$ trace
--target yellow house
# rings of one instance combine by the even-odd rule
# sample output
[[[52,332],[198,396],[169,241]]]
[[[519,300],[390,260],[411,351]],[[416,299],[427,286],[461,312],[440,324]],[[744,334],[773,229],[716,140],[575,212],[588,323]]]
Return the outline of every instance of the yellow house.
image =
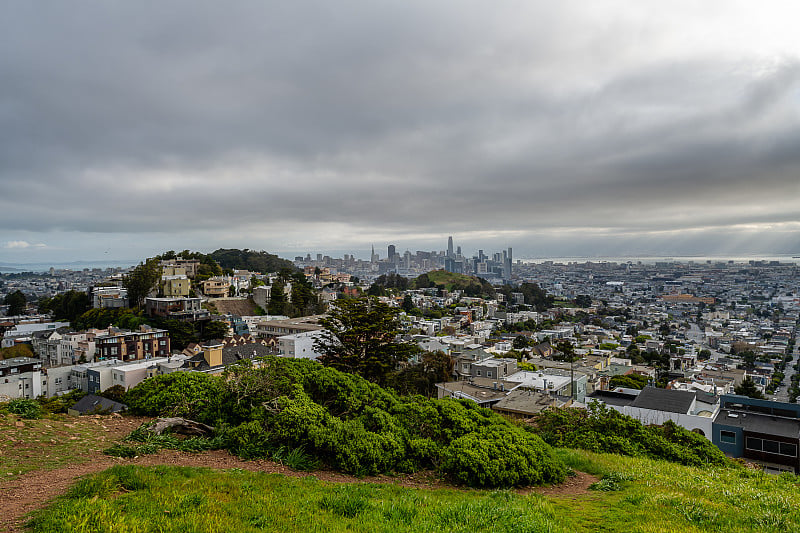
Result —
[[[163,292],[165,297],[188,297],[190,292],[190,280],[185,276],[162,276]]]
[[[230,286],[229,282],[219,279],[213,278],[202,282],[202,290],[205,295],[211,297],[224,297],[228,296]]]

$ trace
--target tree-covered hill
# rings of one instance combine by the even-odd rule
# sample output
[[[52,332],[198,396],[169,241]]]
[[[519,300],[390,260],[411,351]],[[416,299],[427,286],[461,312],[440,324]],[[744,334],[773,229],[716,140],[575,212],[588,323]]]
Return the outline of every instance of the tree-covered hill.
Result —
[[[489,298],[495,298],[495,291],[491,284],[482,278],[449,272],[444,270],[439,270],[426,273],[419,276],[413,280],[411,287],[415,289],[431,288],[432,287],[445,289],[449,291],[458,290],[463,290],[467,296],[471,296]]]
[[[277,272],[287,268],[295,271],[295,267],[291,261],[281,258],[276,255],[263,251],[257,251],[246,249],[241,250],[237,249],[219,249],[209,254],[223,269],[241,269],[264,273],[273,272]]]

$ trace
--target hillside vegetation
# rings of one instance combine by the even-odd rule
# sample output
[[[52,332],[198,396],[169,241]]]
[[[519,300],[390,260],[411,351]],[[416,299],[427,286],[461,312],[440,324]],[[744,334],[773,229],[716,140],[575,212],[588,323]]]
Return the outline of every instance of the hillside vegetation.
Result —
[[[219,249],[209,254],[223,269],[240,269],[263,273],[273,273],[281,271],[283,269],[296,270],[294,264],[290,261],[264,251],[255,251],[247,249]]]
[[[412,288],[416,289],[431,288],[441,288],[449,291],[458,290],[462,290],[468,296],[475,297],[494,298],[496,293],[491,284],[482,278],[449,272],[444,270],[438,270],[423,274],[414,279],[412,283]]]
[[[292,453],[294,463],[313,469],[320,462],[342,472],[358,475],[433,470],[456,483],[479,487],[508,487],[558,483],[564,478],[567,469],[553,454],[551,448],[532,432],[466,400],[433,400],[419,396],[401,397],[358,376],[337,371],[312,361],[267,357],[258,369],[245,364],[235,365],[222,378],[203,374],[174,373],[150,378],[130,391],[124,399],[134,413],[153,416],[167,414],[184,416],[222,428],[219,437],[229,451],[244,458],[271,457]]]

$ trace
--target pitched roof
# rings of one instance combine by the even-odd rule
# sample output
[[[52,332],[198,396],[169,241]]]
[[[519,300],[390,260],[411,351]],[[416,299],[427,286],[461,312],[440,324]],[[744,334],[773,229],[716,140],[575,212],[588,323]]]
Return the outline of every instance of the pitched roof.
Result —
[[[648,386],[644,388],[634,401],[631,404],[632,407],[684,414],[688,413],[696,396],[695,392],[684,391],[668,389],[662,389]]]
[[[82,414],[103,413],[113,413],[127,410],[127,405],[122,403],[118,402],[102,397],[90,394],[80,399],[80,400],[70,407],[70,410],[74,410]]]

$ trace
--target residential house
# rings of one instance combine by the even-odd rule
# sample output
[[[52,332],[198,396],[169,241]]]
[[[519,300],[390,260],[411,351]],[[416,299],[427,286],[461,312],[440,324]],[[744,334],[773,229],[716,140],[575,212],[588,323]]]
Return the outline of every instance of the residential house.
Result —
[[[725,395],[720,398],[721,407],[713,422],[713,442],[727,455],[759,464],[767,471],[776,472],[786,471],[794,473],[800,472],[800,465],[798,453],[800,446],[800,405],[795,404],[757,399],[736,395]]]

